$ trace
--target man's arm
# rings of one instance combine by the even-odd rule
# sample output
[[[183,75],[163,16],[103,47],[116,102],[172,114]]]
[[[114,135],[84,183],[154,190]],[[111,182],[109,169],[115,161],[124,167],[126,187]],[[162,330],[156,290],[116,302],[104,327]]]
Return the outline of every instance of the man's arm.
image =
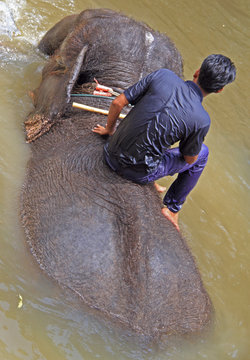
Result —
[[[123,93],[113,100],[109,109],[109,112],[106,126],[104,127],[98,124],[92,129],[92,131],[101,135],[112,135],[115,131],[115,125],[120,113],[124,107],[125,106],[129,104],[128,100],[127,99]]]
[[[135,105],[138,101],[143,95],[146,91],[149,85],[152,80],[156,75],[161,73],[164,69],[161,69],[149,74],[139,81],[125,90],[125,92],[117,97],[112,103],[110,107],[109,112],[107,123],[105,127],[98,124],[94,127],[92,131],[101,135],[112,135],[115,131],[115,127],[117,119],[123,107],[129,104]]]

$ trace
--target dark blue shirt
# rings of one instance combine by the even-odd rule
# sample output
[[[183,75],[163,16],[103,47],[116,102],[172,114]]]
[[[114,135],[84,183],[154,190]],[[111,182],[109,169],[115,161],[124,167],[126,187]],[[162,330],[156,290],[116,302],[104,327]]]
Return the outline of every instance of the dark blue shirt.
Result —
[[[128,115],[122,120],[113,136],[109,140],[105,147],[105,152],[109,159],[115,163],[116,170],[129,167],[142,175],[146,175],[155,171],[160,163],[163,153],[173,144],[180,141],[179,147],[180,151],[183,155],[195,156],[200,152],[201,146],[208,131],[210,124],[210,119],[208,114],[204,109],[201,103],[203,98],[200,88],[192,81],[184,81],[171,71],[166,69],[160,69],[150,74],[123,92],[129,103],[134,106]]]

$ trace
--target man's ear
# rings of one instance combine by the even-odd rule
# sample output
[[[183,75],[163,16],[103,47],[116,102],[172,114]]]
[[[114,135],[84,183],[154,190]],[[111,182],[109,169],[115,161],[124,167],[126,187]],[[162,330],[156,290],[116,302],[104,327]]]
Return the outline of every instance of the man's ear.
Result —
[[[194,74],[193,76],[193,80],[197,80],[199,76],[200,70],[201,69],[197,69]]]
[[[194,74],[193,77],[193,83],[194,81],[197,85],[199,76],[200,72],[200,69],[197,69]]]
[[[223,91],[222,90],[225,88],[221,88],[221,89],[216,91],[215,93],[219,93]]]

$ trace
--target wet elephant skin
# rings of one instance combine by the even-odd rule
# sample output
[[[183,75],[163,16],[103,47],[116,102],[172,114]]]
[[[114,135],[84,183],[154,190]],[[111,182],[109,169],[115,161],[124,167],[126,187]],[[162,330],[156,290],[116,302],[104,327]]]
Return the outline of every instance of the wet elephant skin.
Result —
[[[43,270],[63,287],[76,293],[88,307],[101,311],[107,318],[124,325],[136,332],[156,337],[162,334],[187,334],[199,332],[210,322],[212,310],[211,302],[203,286],[199,272],[185,241],[171,223],[166,220],[161,213],[161,201],[152,184],[140,185],[127,181],[110,170],[103,160],[103,146],[106,140],[90,131],[96,123],[106,124],[106,117],[72,108],[72,101],[79,102],[79,98],[69,97],[68,90],[73,90],[79,80],[92,81],[97,75],[101,83],[123,89],[157,67],[169,67],[179,73],[183,70],[180,56],[176,49],[171,47],[175,60],[168,64],[168,57],[159,59],[157,49],[171,44],[168,39],[147,27],[124,16],[107,10],[93,10],[71,17],[72,23],[67,28],[68,35],[52,46],[51,39],[56,35],[54,30],[47,32],[39,47],[52,56],[48,59],[40,86],[35,92],[34,110],[29,116],[29,131],[32,127],[32,119],[40,117],[40,126],[44,126],[44,119],[53,125],[34,139],[30,138],[31,157],[27,165],[27,172],[21,198],[21,221],[32,253]],[[130,30],[153,34],[154,41],[147,47],[138,40],[138,46],[144,54],[150,54],[142,65],[126,52],[123,59],[131,70],[126,74],[119,64],[109,65],[120,46],[119,31],[114,31],[116,42],[110,50],[109,61],[103,54],[103,62],[98,51],[102,52],[101,36],[94,34],[96,19],[100,25],[100,19],[112,26],[112,21]],[[69,58],[69,45],[73,46],[71,63],[74,68],[81,48],[87,45],[81,64],[71,73]],[[84,103],[107,108],[109,101],[83,99]],[[81,26],[88,27],[88,42],[74,32],[82,32]],[[55,59],[60,55],[60,66],[67,70],[55,73]],[[78,39],[78,51],[74,55],[75,43],[71,40],[76,34]],[[94,47],[96,52],[95,65],[90,61]],[[45,92],[49,87],[51,98],[46,102]],[[64,25],[63,21],[56,25],[56,33]],[[156,50],[150,53],[150,46],[154,46]],[[130,47],[123,38],[123,46]],[[50,50],[46,51],[47,43]]]

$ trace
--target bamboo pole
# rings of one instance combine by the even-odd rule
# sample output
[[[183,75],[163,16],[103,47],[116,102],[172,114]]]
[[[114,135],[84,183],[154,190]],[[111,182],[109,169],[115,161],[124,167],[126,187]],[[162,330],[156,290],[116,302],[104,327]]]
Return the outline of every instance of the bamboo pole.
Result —
[[[104,115],[108,115],[109,111],[107,110],[102,109],[93,107],[78,103],[74,102],[73,102],[72,106],[76,108],[82,109],[87,111],[99,113]],[[119,117],[120,118],[122,119],[125,118],[126,114],[120,114]]]

